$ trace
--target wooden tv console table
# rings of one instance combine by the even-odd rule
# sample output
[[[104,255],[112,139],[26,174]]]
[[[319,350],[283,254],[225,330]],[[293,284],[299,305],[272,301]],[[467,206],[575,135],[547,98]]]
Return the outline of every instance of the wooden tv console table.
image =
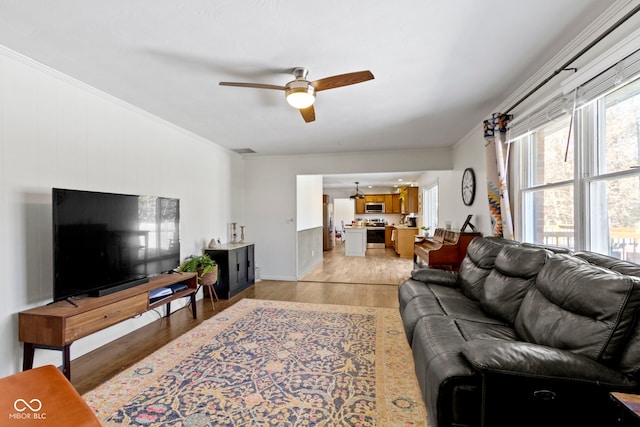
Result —
[[[23,371],[33,368],[34,354],[36,348],[59,350],[63,352],[63,372],[69,380],[71,376],[70,367],[70,346],[74,341],[163,305],[166,305],[166,316],[170,315],[170,302],[183,297],[190,297],[193,319],[197,318],[195,298],[198,287],[196,273],[186,273],[165,274],[151,278],[147,283],[100,297],[87,297],[70,299],[76,306],[64,300],[43,306],[33,308],[19,313],[19,340],[24,342]],[[178,283],[186,283],[188,288],[151,303],[149,293],[156,289],[172,285]]]

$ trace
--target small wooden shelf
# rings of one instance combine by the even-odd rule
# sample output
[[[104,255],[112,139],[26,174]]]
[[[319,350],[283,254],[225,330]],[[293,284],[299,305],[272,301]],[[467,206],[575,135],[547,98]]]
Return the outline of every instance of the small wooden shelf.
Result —
[[[195,301],[195,295],[198,289],[196,273],[175,273],[153,277],[146,283],[101,297],[93,297],[75,298],[71,300],[76,306],[67,301],[61,301],[27,310],[19,313],[19,340],[24,343],[24,351],[23,370],[32,369],[35,349],[40,348],[59,350],[63,352],[63,372],[70,380],[70,346],[74,341],[161,306],[166,306],[166,316],[170,315],[170,302],[180,298],[190,297],[193,319],[197,317]],[[149,294],[153,290],[172,285],[178,283],[186,283],[188,287],[151,304]]]

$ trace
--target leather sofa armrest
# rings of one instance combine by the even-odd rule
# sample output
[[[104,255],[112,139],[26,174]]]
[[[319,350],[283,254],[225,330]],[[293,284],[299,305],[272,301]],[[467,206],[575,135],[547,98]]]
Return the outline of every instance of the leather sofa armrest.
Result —
[[[484,374],[500,374],[543,379],[576,381],[614,387],[633,388],[639,386],[636,382],[620,372],[586,357],[569,351],[548,347],[526,342],[494,340],[472,340],[465,343],[460,351],[474,368]]]
[[[420,268],[412,270],[411,275],[412,279],[428,284],[433,284],[451,287],[459,287],[458,282],[458,272],[429,268]]]
[[[613,390],[634,390],[638,383],[623,374],[584,356],[567,351],[526,342],[499,340],[471,340],[464,344],[461,349],[463,355],[482,376],[482,404],[480,425],[495,427],[528,426],[598,426],[613,425],[610,404],[609,392]]]

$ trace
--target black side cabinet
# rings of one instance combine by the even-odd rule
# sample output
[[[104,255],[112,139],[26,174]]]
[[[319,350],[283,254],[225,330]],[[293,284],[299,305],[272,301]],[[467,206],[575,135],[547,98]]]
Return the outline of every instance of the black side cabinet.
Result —
[[[205,253],[217,262],[219,270],[218,284],[214,285],[217,295],[221,298],[228,299],[234,296],[243,290],[252,286],[255,282],[254,244],[240,243],[230,243],[211,249],[205,249]]]

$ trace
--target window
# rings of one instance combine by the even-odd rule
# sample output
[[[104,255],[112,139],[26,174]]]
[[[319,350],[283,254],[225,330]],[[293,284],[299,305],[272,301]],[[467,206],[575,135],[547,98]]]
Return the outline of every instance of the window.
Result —
[[[424,190],[423,197],[423,225],[429,227],[429,234],[432,235],[437,227],[438,221],[438,182],[430,185]]]
[[[576,127],[570,131],[570,115],[566,113],[544,124],[532,132],[513,140],[520,160],[519,213],[521,220],[518,238],[528,242],[566,247],[577,250],[589,250],[640,263],[640,78],[583,105],[574,115]]]
[[[639,165],[640,141],[640,79],[598,100],[582,113],[587,119],[591,118],[598,130],[592,144],[593,150],[595,154],[586,179],[588,198],[589,225],[587,229],[589,249],[622,259],[640,262],[640,175]]]
[[[549,123],[538,130],[520,139],[518,143],[522,148],[522,154],[524,158],[526,175],[521,178],[523,184],[521,205],[523,230],[523,240],[529,242],[573,248],[574,244],[574,165],[573,144],[571,138],[567,141],[570,131],[570,117],[565,115]]]

